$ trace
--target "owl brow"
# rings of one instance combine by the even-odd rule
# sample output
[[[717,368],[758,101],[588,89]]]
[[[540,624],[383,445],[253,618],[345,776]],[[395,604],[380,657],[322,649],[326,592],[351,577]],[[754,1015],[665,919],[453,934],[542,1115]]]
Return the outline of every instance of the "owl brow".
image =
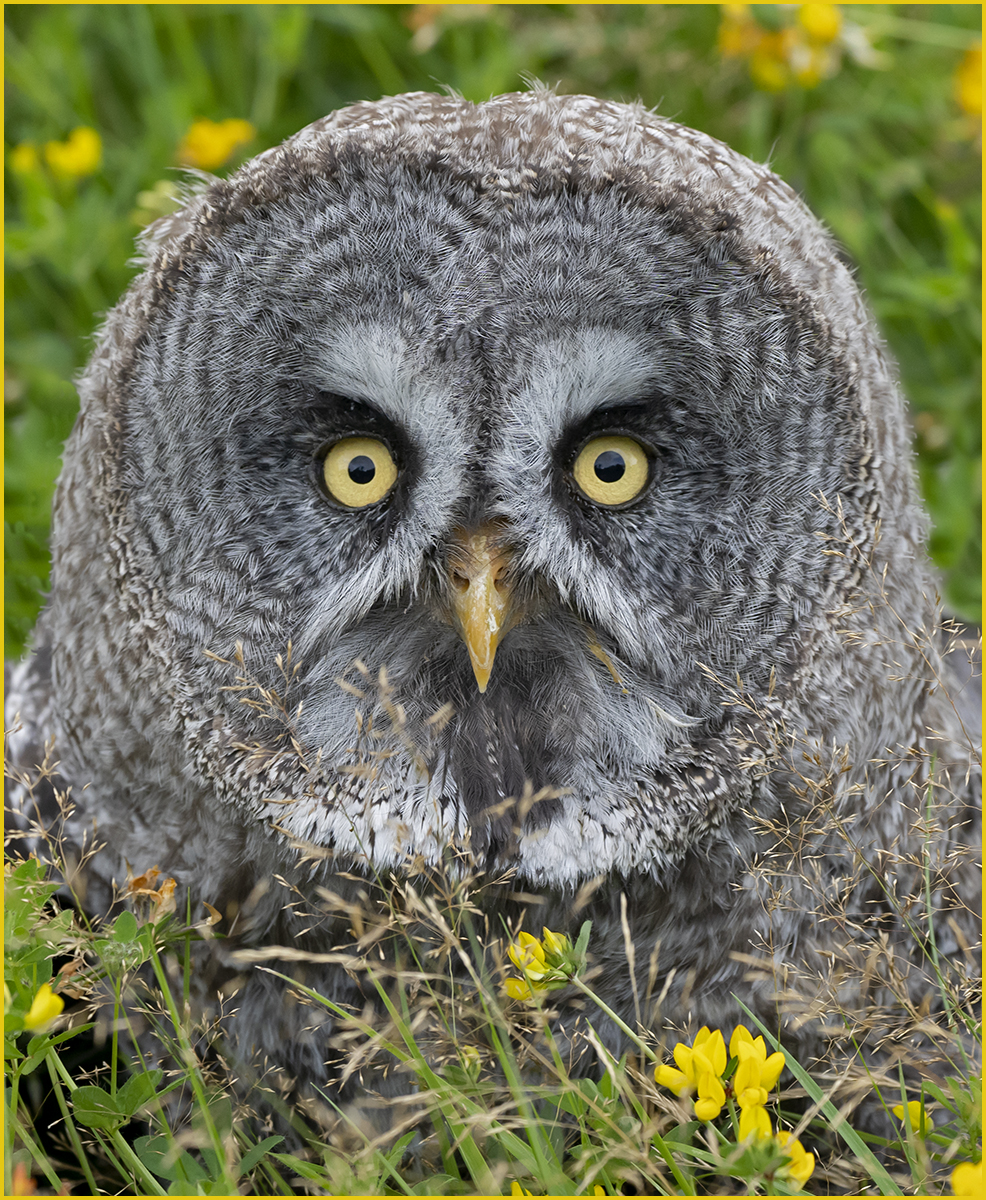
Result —
[[[638,400],[616,404],[603,404],[585,417],[581,418],[566,429],[559,443],[563,455],[574,451],[578,445],[592,434],[603,432],[625,433],[651,435],[658,422],[661,398],[658,394],[650,394]]]
[[[398,424],[368,401],[318,389],[308,407],[309,415],[322,420],[334,432],[365,432],[382,433],[403,443],[405,434]]]

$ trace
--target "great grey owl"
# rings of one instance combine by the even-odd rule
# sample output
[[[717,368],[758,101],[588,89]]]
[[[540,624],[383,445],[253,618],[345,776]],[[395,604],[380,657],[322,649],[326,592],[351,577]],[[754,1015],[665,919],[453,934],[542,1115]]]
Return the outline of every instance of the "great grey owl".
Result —
[[[786,184],[719,142],[634,106],[537,90],[478,103],[421,93],[353,105],[320,120],[223,180],[204,182],[144,237],[144,269],[106,321],[80,385],[81,412],[66,449],[54,506],[52,591],[9,695],[16,763],[32,766],[48,736],[76,809],[68,830],[78,844],[92,826],[103,849],[88,867],[88,903],[98,909],[128,874],[155,865],[226,918],[203,972],[239,974],[226,1033],[241,1060],[277,1064],[300,1083],[332,1081],[331,1022],[284,1002],[283,985],[242,953],[275,945],[317,955],[353,944],[345,904],[366,880],[445,866],[491,881],[478,895],[495,933],[528,911],[530,929],[572,930],[590,916],[596,988],[626,1019],[635,1019],[627,939],[653,1027],[735,1024],[745,1004],[776,1029],[779,1004],[789,1037],[827,1020],[828,1002],[890,1004],[893,971],[915,1003],[935,991],[918,952],[932,909],[939,958],[959,961],[976,940],[976,873],[961,864],[978,839],[977,718],[936,632],[937,606],[899,385],[869,314],[831,239]],[[343,1004],[359,999],[359,983],[338,964],[311,962],[305,981]],[[835,965],[870,959],[867,989]]]

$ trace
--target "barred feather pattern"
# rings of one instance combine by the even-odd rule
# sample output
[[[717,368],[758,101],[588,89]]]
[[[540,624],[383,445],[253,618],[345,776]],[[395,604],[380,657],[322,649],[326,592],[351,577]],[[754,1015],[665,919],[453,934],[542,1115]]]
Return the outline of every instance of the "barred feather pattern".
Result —
[[[104,846],[88,865],[88,904],[99,910],[127,871],[155,864],[224,915],[226,936],[202,953],[208,987],[243,974],[227,1034],[243,1060],[274,1063],[303,1088],[339,1078],[328,1019],[284,1002],[283,987],[248,963],[280,946],[318,956],[347,944],[348,924],[323,899],[353,900],[365,879],[425,869],[477,874],[493,929],[521,914],[518,892],[542,897],[534,922],[562,929],[589,915],[600,994],[629,1020],[635,1013],[620,904],[635,946],[636,992],[660,994],[647,1019],[657,1029],[741,1020],[737,997],[776,1026],[778,1001],[799,980],[800,1008],[783,1013],[788,1037],[818,1047],[834,955],[861,961],[877,946],[902,948],[929,855],[934,865],[937,949],[967,971],[975,958],[979,811],[978,693],[962,648],[946,655],[899,385],[872,318],[829,236],[786,184],[722,144],[635,106],[536,89],[482,103],[419,93],[351,106],[320,120],[222,180],[199,179],[180,210],[145,231],[139,276],[107,319],[79,388],[81,408],[55,495],[52,592],[6,700],[16,781],[8,802],[53,818],[52,801],[26,785],[47,741],[75,806],[66,833]],[[453,531],[495,521],[506,533],[521,620],[503,636],[488,689],[480,694],[450,608],[449,544]],[[323,447],[354,430],[384,438],[400,459],[399,481],[385,503],[350,512],[329,501],[316,481]],[[611,427],[649,447],[651,483],[632,505],[604,510],[576,491],[568,467],[581,437]],[[338,963],[311,963],[305,979],[341,1003],[359,1000],[359,987]],[[929,989],[927,966],[903,950],[909,995]]]

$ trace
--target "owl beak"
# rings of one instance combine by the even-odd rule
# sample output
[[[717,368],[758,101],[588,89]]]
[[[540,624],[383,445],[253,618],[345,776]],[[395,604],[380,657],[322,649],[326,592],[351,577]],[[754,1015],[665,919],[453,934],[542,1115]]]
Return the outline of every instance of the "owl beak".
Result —
[[[475,677],[481,694],[486,691],[500,639],[509,627],[511,588],[505,578],[510,559],[509,551],[504,547],[502,527],[493,522],[474,530],[456,529],[450,538],[448,571],[452,589],[452,604],[456,621],[469,653]]]

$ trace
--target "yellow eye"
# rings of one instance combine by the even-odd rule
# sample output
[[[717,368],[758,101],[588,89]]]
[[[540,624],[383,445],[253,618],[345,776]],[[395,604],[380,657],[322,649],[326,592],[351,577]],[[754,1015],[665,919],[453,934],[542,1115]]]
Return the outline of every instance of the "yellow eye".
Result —
[[[361,508],[381,501],[390,491],[397,479],[397,466],[388,448],[381,441],[366,437],[349,437],[335,443],[329,450],[324,461],[324,480],[330,494],[341,503],[352,508]]]
[[[616,435],[604,435],[590,440],[581,450],[572,469],[575,480],[582,492],[597,504],[615,506],[627,503],[639,494],[647,484],[649,471],[647,455],[639,443],[627,437]]]

